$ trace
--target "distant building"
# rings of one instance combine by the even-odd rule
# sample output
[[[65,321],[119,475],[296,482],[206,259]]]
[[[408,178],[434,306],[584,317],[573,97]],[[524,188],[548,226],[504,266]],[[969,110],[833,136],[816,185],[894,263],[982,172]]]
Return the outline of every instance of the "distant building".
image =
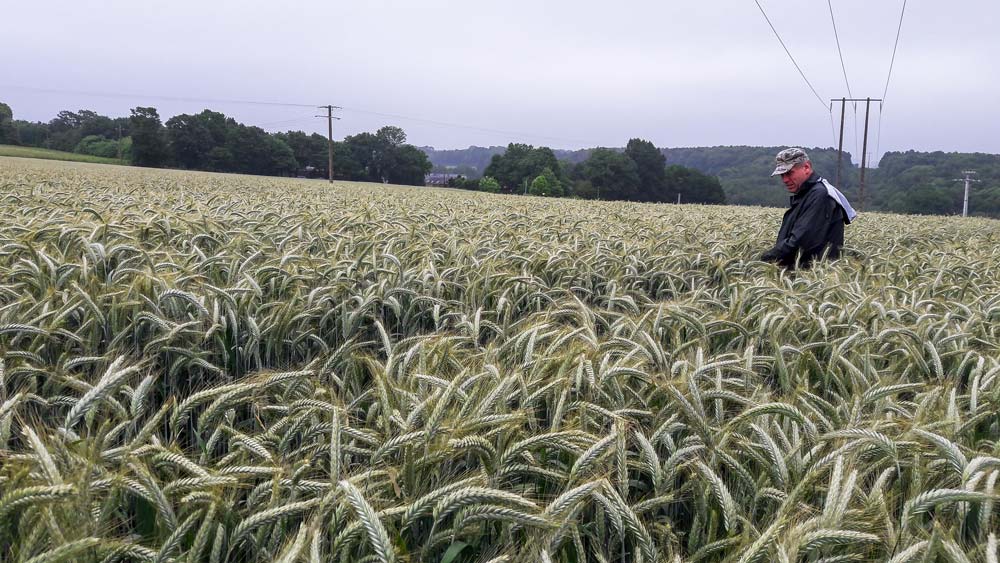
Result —
[[[449,181],[457,178],[464,177],[463,174],[433,172],[425,175],[425,185],[434,186],[447,186]]]

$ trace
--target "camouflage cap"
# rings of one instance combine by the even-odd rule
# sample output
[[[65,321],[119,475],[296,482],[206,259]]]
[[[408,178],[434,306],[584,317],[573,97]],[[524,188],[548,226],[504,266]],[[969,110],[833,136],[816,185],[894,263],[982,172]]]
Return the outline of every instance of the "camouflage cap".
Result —
[[[776,167],[770,176],[783,174],[799,164],[809,161],[809,157],[805,151],[801,148],[794,147],[782,150],[776,155],[775,159]]]

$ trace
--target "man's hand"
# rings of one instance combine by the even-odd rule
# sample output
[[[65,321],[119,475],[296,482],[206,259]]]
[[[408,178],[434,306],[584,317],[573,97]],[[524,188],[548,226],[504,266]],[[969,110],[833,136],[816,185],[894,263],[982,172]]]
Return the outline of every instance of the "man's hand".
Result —
[[[776,262],[780,258],[780,254],[778,252],[775,248],[771,248],[760,256],[760,261],[771,262]]]

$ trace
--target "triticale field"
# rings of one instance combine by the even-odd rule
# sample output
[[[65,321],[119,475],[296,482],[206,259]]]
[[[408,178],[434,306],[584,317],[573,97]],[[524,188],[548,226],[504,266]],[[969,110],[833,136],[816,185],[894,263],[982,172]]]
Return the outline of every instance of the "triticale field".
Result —
[[[573,201],[429,189],[208,174],[0,158],[0,560],[7,562],[511,562],[997,562],[1000,513],[1000,222],[865,214],[847,229],[847,258],[793,274],[756,260],[777,231],[782,210]]]

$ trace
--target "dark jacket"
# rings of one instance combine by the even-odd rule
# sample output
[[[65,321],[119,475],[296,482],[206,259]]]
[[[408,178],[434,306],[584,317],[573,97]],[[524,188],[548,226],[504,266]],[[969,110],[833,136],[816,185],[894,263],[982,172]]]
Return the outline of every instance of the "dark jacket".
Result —
[[[847,220],[844,209],[829,195],[818,174],[813,173],[790,199],[790,208],[785,212],[775,246],[761,256],[763,260],[776,262],[785,267],[794,268],[797,260],[800,266],[807,267],[816,259],[824,255],[832,259],[838,258],[844,241],[844,227]]]

